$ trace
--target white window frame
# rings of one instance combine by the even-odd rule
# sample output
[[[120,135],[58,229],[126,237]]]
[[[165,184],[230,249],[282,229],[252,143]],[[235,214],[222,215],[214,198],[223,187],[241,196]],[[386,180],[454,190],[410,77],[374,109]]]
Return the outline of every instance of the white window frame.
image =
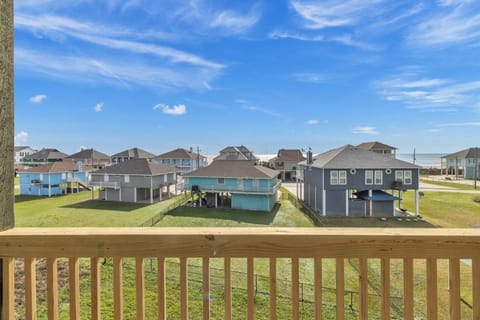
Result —
[[[373,185],[374,183],[374,171],[372,170],[365,170],[365,185]]]
[[[333,185],[338,185],[339,183],[339,172],[335,170],[331,170],[333,171],[330,171],[330,184]]]
[[[64,171],[61,175],[61,179],[64,180],[67,178],[67,175]]]
[[[404,180],[404,174],[402,170],[396,170],[395,173],[395,181],[399,181],[403,182]]]
[[[374,184],[377,185],[382,185],[383,183],[383,171],[381,170],[375,170],[374,173]]]
[[[346,185],[347,183],[347,171],[343,170],[342,170],[338,172],[338,184],[341,185]]]
[[[222,185],[226,184],[225,183],[225,178],[217,178],[217,184]]]
[[[106,174],[104,176],[104,182],[109,182],[109,176],[110,175]]]
[[[404,180],[404,184],[409,185],[411,185],[413,181],[412,171],[410,170],[406,170],[403,172]],[[407,179],[407,173],[409,177]]]
[[[130,176],[129,175],[125,175],[124,178],[124,182],[126,183],[130,183]]]

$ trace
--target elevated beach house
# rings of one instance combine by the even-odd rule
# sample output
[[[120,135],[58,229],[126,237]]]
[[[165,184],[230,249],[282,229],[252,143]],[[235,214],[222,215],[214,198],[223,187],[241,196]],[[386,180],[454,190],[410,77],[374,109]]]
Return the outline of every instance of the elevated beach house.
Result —
[[[14,159],[14,163],[15,167],[18,167],[23,165],[23,159],[31,154],[36,153],[38,150],[32,148],[28,146],[15,146],[14,149],[15,154]]]
[[[283,181],[291,180],[295,180],[298,163],[306,159],[303,154],[301,150],[297,149],[280,149],[278,152],[276,157],[269,160],[269,164],[276,170],[280,171],[280,179]]]
[[[111,156],[111,163],[118,163],[132,159],[147,159],[149,160],[155,157],[155,155],[149,152],[139,148],[135,147],[135,148],[128,149],[115,154]]]
[[[88,149],[83,149],[80,151],[69,156],[65,157],[64,161],[71,161],[76,163],[80,162],[85,165],[92,169],[100,169],[104,167],[110,163],[110,157],[107,155],[92,148]]]
[[[165,165],[151,162],[146,159],[130,159],[104,168],[91,173],[91,179],[88,186],[100,188],[99,199],[110,201],[138,202],[151,203],[168,198],[176,191],[177,176],[181,171],[172,165]],[[94,194],[92,189],[92,199]]]
[[[473,147],[453,153],[441,157],[441,170],[442,174],[453,175],[457,178],[470,179],[480,179],[480,147]]]
[[[366,142],[362,143],[357,146],[358,148],[366,150],[375,152],[381,154],[390,156],[394,158],[396,157],[396,152],[397,148],[377,141],[372,141],[374,142]]]
[[[190,172],[207,165],[207,157],[202,155],[198,153],[194,153],[191,149],[190,151],[182,148],[179,148],[174,150],[161,154],[153,158],[152,161],[163,164],[174,165],[181,170],[182,174]]]
[[[44,148],[37,152],[28,155],[23,158],[22,162],[24,166],[36,166],[54,162],[62,161],[68,155],[54,148]]]
[[[82,170],[82,166],[71,162],[59,161],[26,169],[19,172],[20,195],[45,196],[52,196],[67,193],[67,188],[72,186],[72,183],[77,183],[77,189],[79,185],[86,187],[88,179],[87,173]]]
[[[301,163],[304,173],[304,202],[321,216],[393,216],[397,212],[395,203],[398,199],[398,209],[402,209],[402,196],[405,191],[412,190],[415,194],[415,215],[419,214],[419,166],[393,158],[389,155],[381,154],[349,145],[325,152],[314,157],[309,154],[306,161]]]
[[[183,190],[198,194],[202,200],[197,204],[212,207],[224,206],[236,209],[262,211],[271,211],[277,200],[277,192],[281,182],[277,179],[278,171],[257,165],[253,161],[235,160],[218,160],[213,162],[208,166],[183,175],[184,181]]]

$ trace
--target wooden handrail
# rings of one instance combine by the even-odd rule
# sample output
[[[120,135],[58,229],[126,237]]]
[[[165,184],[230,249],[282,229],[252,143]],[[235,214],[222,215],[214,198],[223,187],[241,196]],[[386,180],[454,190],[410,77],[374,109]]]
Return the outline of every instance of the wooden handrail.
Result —
[[[147,317],[145,301],[145,275],[144,258],[156,258],[158,274],[158,319],[167,319],[166,259],[172,257],[180,259],[179,280],[179,312],[182,319],[189,319],[189,258],[201,257],[202,309],[203,319],[211,319],[210,293],[211,289],[210,258],[224,258],[224,319],[232,319],[232,258],[246,258],[246,314],[248,319],[254,319],[256,311],[256,258],[268,258],[269,304],[268,311],[271,319],[277,319],[278,298],[277,283],[277,258],[289,258],[291,265],[291,319],[301,319],[300,270],[300,258],[313,259],[312,278],[314,285],[313,299],[315,319],[322,319],[324,315],[322,287],[325,279],[322,275],[322,265],[325,259],[333,259],[335,266],[336,302],[336,319],[344,319],[347,312],[345,294],[349,292],[345,287],[347,280],[345,261],[359,259],[358,279],[359,295],[357,310],[360,319],[366,319],[370,316],[368,299],[369,273],[369,260],[373,258],[380,260],[379,289],[379,315],[384,319],[389,318],[393,309],[391,293],[391,259],[403,259],[403,318],[414,319],[414,280],[413,259],[423,259],[426,263],[426,310],[428,319],[435,319],[440,309],[438,291],[438,259],[449,259],[449,319],[457,319],[462,316],[460,297],[460,258],[472,259],[472,314],[474,319],[480,319],[480,229],[382,229],[360,228],[136,228],[19,228],[0,232],[0,255],[4,262],[4,318],[9,319],[14,312],[14,262],[16,258],[24,258],[26,319],[35,319],[37,312],[36,306],[35,267],[37,258],[47,258],[47,312],[50,319],[59,319],[59,288],[57,284],[57,262],[69,257],[69,293],[70,319],[80,318],[79,258],[90,258],[90,288],[91,292],[90,319],[100,319],[101,268],[100,257],[113,257],[113,312],[116,319],[123,319],[124,301],[123,278],[128,269],[123,269],[124,258],[135,257],[135,291],[136,319],[143,319]]]

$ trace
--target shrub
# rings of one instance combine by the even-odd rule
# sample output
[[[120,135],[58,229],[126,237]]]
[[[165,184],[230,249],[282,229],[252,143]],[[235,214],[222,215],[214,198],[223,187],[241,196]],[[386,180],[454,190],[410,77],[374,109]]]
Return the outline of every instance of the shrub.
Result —
[[[480,203],[480,196],[476,195],[478,196],[474,196],[473,199],[473,201],[477,203]]]

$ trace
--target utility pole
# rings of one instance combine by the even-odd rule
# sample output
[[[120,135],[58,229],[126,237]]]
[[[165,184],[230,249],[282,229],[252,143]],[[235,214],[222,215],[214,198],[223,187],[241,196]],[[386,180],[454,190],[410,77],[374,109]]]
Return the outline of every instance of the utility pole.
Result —
[[[478,168],[478,158],[475,158],[474,170],[474,174],[473,179],[474,177],[474,189],[478,188],[477,187],[477,183],[478,171],[477,172]]]
[[[197,169],[201,168],[200,167],[200,152],[199,154],[200,150],[198,144],[197,146]]]

